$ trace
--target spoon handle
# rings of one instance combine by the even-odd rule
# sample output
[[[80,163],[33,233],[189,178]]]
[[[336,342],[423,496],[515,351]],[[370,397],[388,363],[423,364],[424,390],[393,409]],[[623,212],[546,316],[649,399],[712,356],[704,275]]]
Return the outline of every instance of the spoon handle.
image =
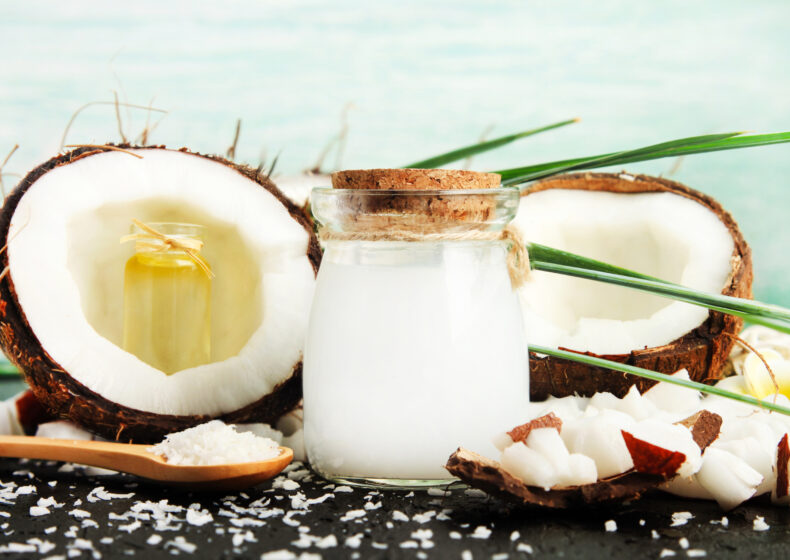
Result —
[[[126,444],[95,441],[55,439],[25,436],[0,436],[0,456],[22,458],[51,460],[72,462],[127,472],[136,473],[140,467],[157,460],[156,458],[146,451],[146,445]]]

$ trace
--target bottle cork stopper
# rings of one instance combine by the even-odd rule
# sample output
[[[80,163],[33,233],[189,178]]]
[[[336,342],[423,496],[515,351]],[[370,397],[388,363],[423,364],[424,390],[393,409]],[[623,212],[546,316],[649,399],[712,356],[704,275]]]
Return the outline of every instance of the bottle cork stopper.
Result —
[[[331,174],[333,188],[350,189],[407,190],[436,190],[479,189],[500,188],[500,178],[499,174],[459,170],[433,169],[365,169],[339,171]]]
[[[426,231],[466,223],[468,228],[473,224],[486,222],[494,213],[497,204],[490,196],[481,194],[457,195],[424,196],[420,191],[451,191],[495,189],[501,187],[499,174],[459,170],[431,169],[370,169],[338,171],[332,174],[333,188],[359,190],[361,195],[351,197],[350,202],[356,210],[356,227],[375,229],[397,227],[412,227]],[[401,191],[391,195],[365,196],[364,191]]]

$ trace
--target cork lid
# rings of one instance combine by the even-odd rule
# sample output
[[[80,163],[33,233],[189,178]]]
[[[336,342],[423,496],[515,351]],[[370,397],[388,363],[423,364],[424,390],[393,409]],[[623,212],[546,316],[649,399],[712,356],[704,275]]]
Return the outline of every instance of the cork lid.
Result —
[[[500,174],[458,170],[434,169],[363,169],[361,170],[346,170],[333,173],[331,177],[333,187],[340,189],[401,190],[427,190],[488,189],[500,187]]]

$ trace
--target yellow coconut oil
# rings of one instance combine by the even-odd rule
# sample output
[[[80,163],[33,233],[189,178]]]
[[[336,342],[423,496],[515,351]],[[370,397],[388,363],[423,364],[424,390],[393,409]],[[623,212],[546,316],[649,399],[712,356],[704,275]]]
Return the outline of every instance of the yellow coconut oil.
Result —
[[[204,228],[193,224],[159,223],[145,225],[137,221],[132,234],[125,239],[136,240],[136,253],[126,262],[124,280],[124,315],[123,348],[155,368],[169,374],[210,362],[211,356],[210,304],[211,294],[211,271],[200,253]]]

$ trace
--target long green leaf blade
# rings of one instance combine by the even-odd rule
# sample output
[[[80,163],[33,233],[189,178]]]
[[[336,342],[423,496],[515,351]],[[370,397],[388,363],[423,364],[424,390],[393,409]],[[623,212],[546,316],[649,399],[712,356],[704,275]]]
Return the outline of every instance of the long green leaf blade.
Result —
[[[566,171],[592,169],[608,166],[672,157],[719,151],[772,145],[790,142],[790,132],[743,136],[730,136],[722,139],[691,144],[685,144],[686,139],[679,140],[677,145],[656,149],[643,148],[636,150],[617,152],[595,156],[569,159],[497,171],[502,177],[503,185],[513,185],[535,180]],[[656,148],[659,144],[649,148]]]
[[[574,361],[597,367],[601,367],[652,380],[665,382],[710,394],[720,396],[790,416],[790,408],[785,407],[769,401],[763,401],[751,396],[736,393],[713,386],[677,378],[672,376],[634,366],[574,352],[556,349],[530,344],[528,349],[533,352]]]
[[[556,162],[548,165],[546,169],[526,174],[523,180],[528,181],[548,175],[569,171],[618,164],[626,160],[637,161],[668,150],[686,148],[702,144],[707,144],[728,139],[744,133],[741,132],[704,135],[663,142],[640,148],[585,158],[580,161],[563,162]],[[512,184],[507,182],[503,180],[503,184]]]
[[[462,159],[481,153],[495,149],[523,138],[578,122],[579,118],[567,120],[514,134],[504,136],[491,140],[464,147],[403,166],[403,168],[417,168],[428,169],[437,168]]]
[[[639,278],[540,261],[530,261],[534,269],[609,283],[635,289],[675,300],[693,304],[740,317],[752,323],[759,324],[790,334],[790,321],[783,317],[769,314],[764,312],[758,313],[750,312],[751,304],[763,305],[757,302],[721,295],[709,294],[661,281],[656,281]]]
[[[767,319],[790,322],[790,310],[782,307],[753,300],[703,292],[661,279],[564,251],[533,243],[527,243],[531,266],[536,269],[576,276],[615,284],[640,289],[668,297],[686,297],[685,301],[727,313],[740,313],[752,323],[752,316],[763,317]],[[667,286],[662,289],[659,285]]]

